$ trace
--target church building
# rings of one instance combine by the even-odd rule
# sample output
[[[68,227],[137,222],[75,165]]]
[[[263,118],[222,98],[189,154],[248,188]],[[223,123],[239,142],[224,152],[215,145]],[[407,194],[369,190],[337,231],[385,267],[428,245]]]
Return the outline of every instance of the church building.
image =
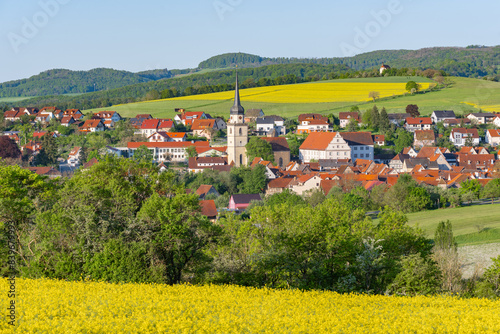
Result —
[[[238,81],[238,76],[236,73],[236,81],[234,105],[230,108],[230,117],[227,126],[227,144],[228,164],[232,164],[233,162],[236,167],[244,166],[248,165],[245,145],[248,143],[248,124],[245,124],[245,115],[244,108],[241,106],[240,101]]]

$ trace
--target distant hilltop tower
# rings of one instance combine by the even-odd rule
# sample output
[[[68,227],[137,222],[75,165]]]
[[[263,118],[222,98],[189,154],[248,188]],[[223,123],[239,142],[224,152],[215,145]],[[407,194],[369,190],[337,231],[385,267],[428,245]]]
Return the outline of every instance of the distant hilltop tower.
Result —
[[[384,62],[380,68],[380,74],[382,75],[384,71],[390,69],[390,66],[389,65],[385,65]]]
[[[227,141],[228,164],[234,163],[235,167],[246,166],[247,164],[246,145],[248,142],[248,125],[245,124],[244,117],[245,116],[244,109],[240,103],[238,79],[238,75],[236,71],[236,79],[234,105],[230,108],[230,117],[227,126]]]

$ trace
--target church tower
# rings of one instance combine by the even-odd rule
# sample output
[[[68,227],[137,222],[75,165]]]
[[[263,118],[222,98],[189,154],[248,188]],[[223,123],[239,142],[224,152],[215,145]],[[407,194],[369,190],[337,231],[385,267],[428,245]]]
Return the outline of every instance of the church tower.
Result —
[[[228,162],[230,165],[233,161],[236,167],[244,166],[248,165],[245,145],[248,143],[248,126],[244,120],[244,108],[241,106],[240,101],[238,81],[238,76],[236,72],[236,81],[234,105],[230,108],[230,117],[227,126],[227,144]]]

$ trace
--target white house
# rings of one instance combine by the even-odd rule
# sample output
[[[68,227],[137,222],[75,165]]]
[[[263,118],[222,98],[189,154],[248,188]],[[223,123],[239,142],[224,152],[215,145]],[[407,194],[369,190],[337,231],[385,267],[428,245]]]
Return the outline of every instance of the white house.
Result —
[[[188,157],[186,151],[188,147],[202,148],[204,147],[208,148],[210,144],[206,141],[194,142],[188,141],[186,142],[129,142],[127,146],[128,148],[129,157],[133,157],[135,151],[140,147],[144,145],[153,153],[153,160],[159,163],[167,161],[186,162]]]
[[[286,129],[283,118],[275,115],[260,117],[256,119],[256,129],[258,132],[267,134],[273,130],[275,130],[275,136],[286,135]]]
[[[341,128],[343,128],[347,127],[347,126],[351,120],[352,119],[354,119],[359,123],[357,124],[361,123],[361,120],[358,112],[340,112],[339,115],[339,123]]]
[[[318,161],[321,159],[350,159],[354,162],[359,158],[361,159],[374,160],[374,145],[372,135],[368,132],[311,132],[299,149],[299,157],[304,162]]]
[[[472,113],[466,116],[469,119],[476,124],[485,124],[493,122],[495,118],[498,116],[492,113]]]
[[[468,138],[471,141],[469,146],[478,146],[480,141],[478,131],[477,129],[455,128],[451,130],[450,137],[450,141],[456,146],[465,146]]]
[[[496,146],[500,145],[500,130],[498,129],[488,129],[486,133],[485,141],[492,146]]]
[[[416,130],[430,130],[432,125],[432,119],[429,117],[418,117],[414,118],[412,117],[408,117],[410,118],[406,118],[406,120],[405,127],[407,131],[413,132]]]
[[[432,113],[431,118],[434,124],[437,124],[438,122],[442,122],[446,120],[452,120],[456,119],[456,116],[453,110],[437,110]]]

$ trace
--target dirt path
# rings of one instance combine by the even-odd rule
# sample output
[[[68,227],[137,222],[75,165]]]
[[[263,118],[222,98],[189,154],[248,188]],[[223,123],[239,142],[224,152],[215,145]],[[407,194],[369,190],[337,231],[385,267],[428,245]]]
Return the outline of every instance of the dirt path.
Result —
[[[488,244],[469,246],[458,247],[459,259],[462,265],[463,278],[471,278],[476,270],[481,276],[484,271],[487,268],[492,264],[491,258],[499,257],[500,253],[500,243],[491,243],[493,244]]]

